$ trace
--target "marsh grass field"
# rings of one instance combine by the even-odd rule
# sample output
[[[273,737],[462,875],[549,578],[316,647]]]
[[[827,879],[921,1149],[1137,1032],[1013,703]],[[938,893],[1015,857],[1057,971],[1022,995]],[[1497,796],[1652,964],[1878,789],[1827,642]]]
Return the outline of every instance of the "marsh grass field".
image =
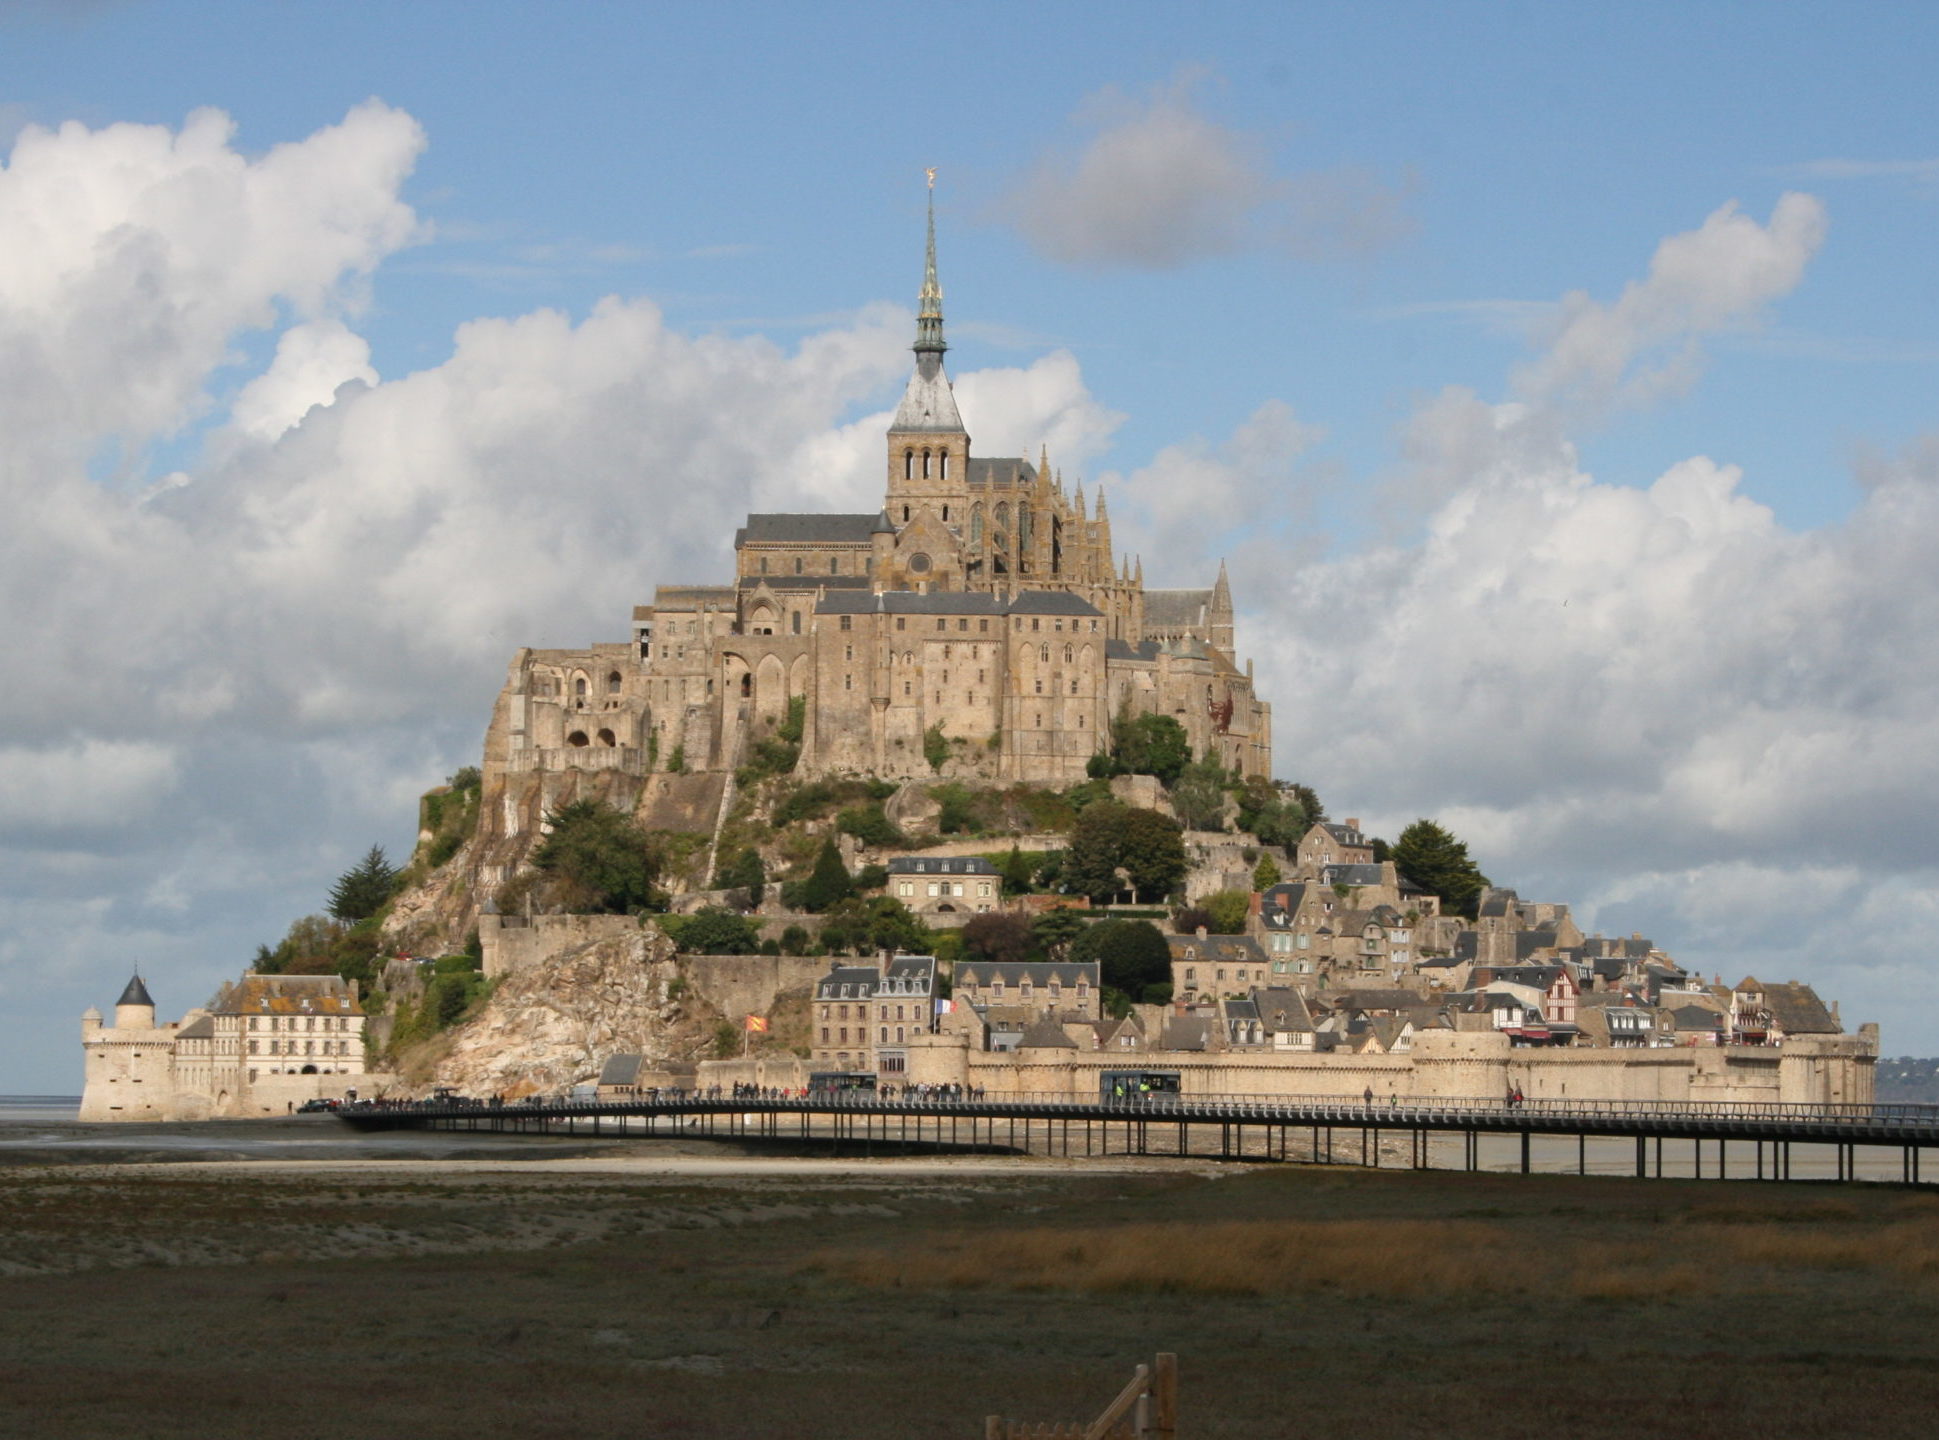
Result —
[[[704,1145],[629,1145],[507,1158],[141,1163],[17,1163],[0,1168],[0,1433],[9,1436],[454,1440],[703,1437],[869,1440],[980,1436],[987,1412],[1035,1420],[1088,1418],[1154,1350],[1180,1354],[1182,1437],[1930,1437],[1939,1419],[1939,1196],[1906,1189],[1131,1163],[1106,1171],[1043,1161],[783,1162]]]

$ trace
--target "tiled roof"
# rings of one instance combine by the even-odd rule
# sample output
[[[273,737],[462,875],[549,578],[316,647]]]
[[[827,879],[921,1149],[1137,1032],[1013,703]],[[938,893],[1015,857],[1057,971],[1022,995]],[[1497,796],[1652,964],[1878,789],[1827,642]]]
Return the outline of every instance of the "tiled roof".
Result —
[[[154,1003],[139,974],[134,974],[117,1001],[118,1006],[129,1005],[153,1007]]]

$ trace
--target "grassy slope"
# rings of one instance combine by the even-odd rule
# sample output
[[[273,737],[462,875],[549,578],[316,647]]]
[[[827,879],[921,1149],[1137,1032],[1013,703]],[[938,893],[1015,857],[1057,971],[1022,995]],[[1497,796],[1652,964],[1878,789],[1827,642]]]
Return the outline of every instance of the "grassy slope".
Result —
[[[261,1172],[224,1179],[157,1166],[141,1171],[0,1171],[0,1264],[113,1266],[0,1279],[0,1433],[48,1436],[570,1437],[973,1437],[989,1410],[1040,1420],[1095,1414],[1138,1360],[1163,1347],[1181,1353],[1184,1437],[1391,1437],[1927,1436],[1939,1398],[1939,1202],[1895,1190],[1282,1170],[1205,1175],[766,1179],[756,1182],[562,1180],[533,1173],[439,1180],[380,1175],[298,1182]],[[1310,1268],[1284,1258],[1317,1243],[1327,1258]],[[967,1269],[949,1258],[962,1250],[999,1258]],[[1166,1249],[1125,1226],[1165,1226]]]

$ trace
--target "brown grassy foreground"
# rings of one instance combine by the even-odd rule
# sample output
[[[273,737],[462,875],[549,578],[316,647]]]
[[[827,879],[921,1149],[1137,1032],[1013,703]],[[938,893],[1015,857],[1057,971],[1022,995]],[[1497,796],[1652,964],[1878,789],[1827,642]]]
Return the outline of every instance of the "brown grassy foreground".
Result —
[[[457,1438],[701,1437],[873,1440],[979,1436],[985,1412],[1051,1420],[1096,1413],[1138,1361],[1163,1348],[1180,1352],[1184,1440],[1224,1437],[1813,1437],[1930,1436],[1939,1400],[1939,1198],[1897,1190],[1289,1169],[1104,1175],[1046,1167],[1016,1176],[965,1167],[912,1178],[879,1163],[849,1176],[771,1175],[733,1179],[575,1174],[536,1165],[474,1174],[442,1168],[117,1167],[0,1171],[0,1436]]]

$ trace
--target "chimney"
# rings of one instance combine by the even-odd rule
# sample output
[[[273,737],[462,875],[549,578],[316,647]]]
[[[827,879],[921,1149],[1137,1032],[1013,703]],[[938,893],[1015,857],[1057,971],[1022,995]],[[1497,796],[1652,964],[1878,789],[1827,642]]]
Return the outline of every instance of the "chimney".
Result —
[[[1196,928],[1196,936],[1200,939],[1206,939],[1208,935],[1208,930],[1206,926],[1201,925]]]
[[[1345,826],[1352,831],[1358,832],[1361,828],[1361,821],[1356,817],[1349,817],[1344,822]]]

